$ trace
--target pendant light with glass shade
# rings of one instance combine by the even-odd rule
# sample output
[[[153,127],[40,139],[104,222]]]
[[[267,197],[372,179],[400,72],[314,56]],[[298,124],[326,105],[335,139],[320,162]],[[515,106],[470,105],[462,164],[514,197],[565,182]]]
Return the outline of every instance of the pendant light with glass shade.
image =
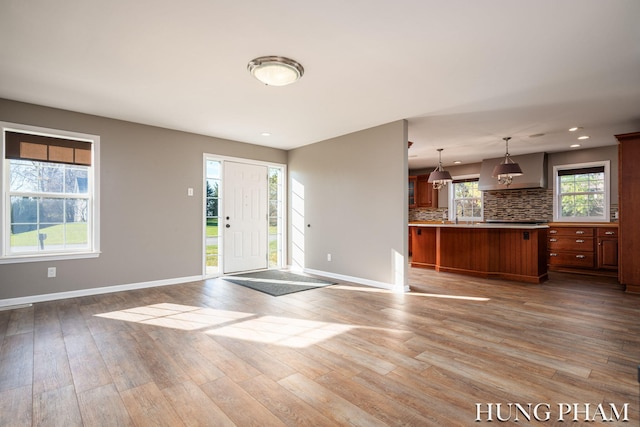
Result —
[[[502,138],[504,139],[506,146],[506,152],[504,160],[498,165],[493,169],[492,177],[497,178],[499,183],[508,186],[512,183],[513,177],[524,175],[519,165],[512,160],[509,153],[508,147],[509,141],[511,137]]]
[[[439,152],[439,161],[438,165],[433,172],[430,173],[428,180],[429,183],[432,183],[434,189],[439,190],[443,187],[452,182],[452,178],[449,172],[444,170],[442,165],[441,156],[442,148],[436,150]]]

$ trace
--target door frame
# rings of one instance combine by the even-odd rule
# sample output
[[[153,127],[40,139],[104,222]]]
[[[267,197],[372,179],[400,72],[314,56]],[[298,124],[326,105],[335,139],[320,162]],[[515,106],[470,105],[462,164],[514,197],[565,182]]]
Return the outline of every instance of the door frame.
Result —
[[[223,201],[218,208],[218,223],[221,224],[220,219],[224,217],[224,203],[225,197],[223,180],[224,174],[225,162],[232,162],[252,165],[267,166],[267,171],[271,168],[277,168],[282,170],[282,188],[280,204],[282,221],[280,233],[282,237],[282,244],[280,252],[281,257],[279,264],[276,268],[283,268],[287,265],[288,255],[287,251],[288,245],[287,235],[288,227],[288,210],[287,203],[288,197],[287,186],[288,182],[287,165],[282,163],[263,161],[215,154],[203,152],[202,171],[202,182],[203,186],[201,200],[202,205],[201,214],[202,227],[201,238],[202,242],[201,247],[201,256],[202,274],[203,278],[212,278],[224,275],[222,258],[224,255],[221,251],[224,246],[223,233],[219,232],[218,237],[218,272],[214,274],[207,274],[206,263],[206,228],[207,226],[205,205],[207,196],[206,191],[206,161],[211,160],[221,162],[221,184],[219,190],[219,199]],[[268,189],[267,187],[267,203],[269,202]],[[269,239],[267,238],[266,244],[269,245]],[[271,269],[268,262],[266,267]],[[267,254],[269,254],[269,249],[267,246]],[[268,217],[266,219],[268,228]]]

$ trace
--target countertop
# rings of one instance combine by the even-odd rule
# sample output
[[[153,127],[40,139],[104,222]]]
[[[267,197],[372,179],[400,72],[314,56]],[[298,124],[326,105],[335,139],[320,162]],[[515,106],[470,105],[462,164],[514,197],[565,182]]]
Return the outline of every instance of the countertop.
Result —
[[[556,227],[618,227],[618,222],[553,222],[548,224],[549,226]]]
[[[483,222],[471,223],[460,223],[456,224],[448,221],[444,223],[441,221],[415,221],[408,224],[411,227],[439,227],[462,228],[479,228],[502,229],[546,229],[550,227],[546,224],[520,224],[498,223],[487,223]]]

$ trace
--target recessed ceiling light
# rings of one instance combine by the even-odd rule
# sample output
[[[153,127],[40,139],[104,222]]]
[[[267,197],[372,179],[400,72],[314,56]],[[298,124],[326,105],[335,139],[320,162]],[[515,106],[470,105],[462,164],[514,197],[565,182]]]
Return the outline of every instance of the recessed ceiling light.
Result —
[[[539,134],[535,134],[529,135],[530,138],[534,138],[541,137],[545,135],[544,133],[537,133]]]
[[[574,144],[570,145],[570,148],[576,148],[581,147],[581,144]]]
[[[301,78],[304,73],[304,69],[301,64],[291,59],[278,56],[263,56],[250,61],[247,66],[248,71],[257,79],[266,85],[275,86],[284,86],[293,83]]]
[[[585,140],[591,138],[588,136],[584,135],[577,138],[580,140]]]
[[[573,132],[583,129],[582,127],[573,127],[568,130],[571,132]]]
[[[462,162],[458,160],[457,160],[452,163],[456,164],[461,164]]]
[[[269,132],[262,132],[261,135],[262,136],[266,137],[271,136],[271,133]]]

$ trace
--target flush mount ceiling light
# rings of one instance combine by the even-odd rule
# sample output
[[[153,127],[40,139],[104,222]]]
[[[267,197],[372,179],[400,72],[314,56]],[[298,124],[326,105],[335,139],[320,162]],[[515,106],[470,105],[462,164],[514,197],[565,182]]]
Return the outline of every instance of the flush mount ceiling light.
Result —
[[[257,79],[266,85],[275,86],[284,86],[293,83],[302,77],[304,73],[304,69],[301,64],[291,59],[279,56],[265,56],[256,58],[249,62],[247,68],[250,73]]]
[[[439,152],[439,161],[438,165],[433,172],[429,175],[428,182],[433,184],[433,189],[439,190],[443,187],[452,182],[452,178],[449,172],[444,170],[442,165],[441,158],[441,152],[444,150],[441,148],[436,150]]]
[[[507,186],[508,187],[512,182],[513,177],[524,175],[519,165],[512,160],[509,153],[508,148],[508,144],[511,137],[502,138],[504,139],[506,146],[506,152],[504,160],[498,165],[493,169],[492,177],[497,178],[499,183]]]

